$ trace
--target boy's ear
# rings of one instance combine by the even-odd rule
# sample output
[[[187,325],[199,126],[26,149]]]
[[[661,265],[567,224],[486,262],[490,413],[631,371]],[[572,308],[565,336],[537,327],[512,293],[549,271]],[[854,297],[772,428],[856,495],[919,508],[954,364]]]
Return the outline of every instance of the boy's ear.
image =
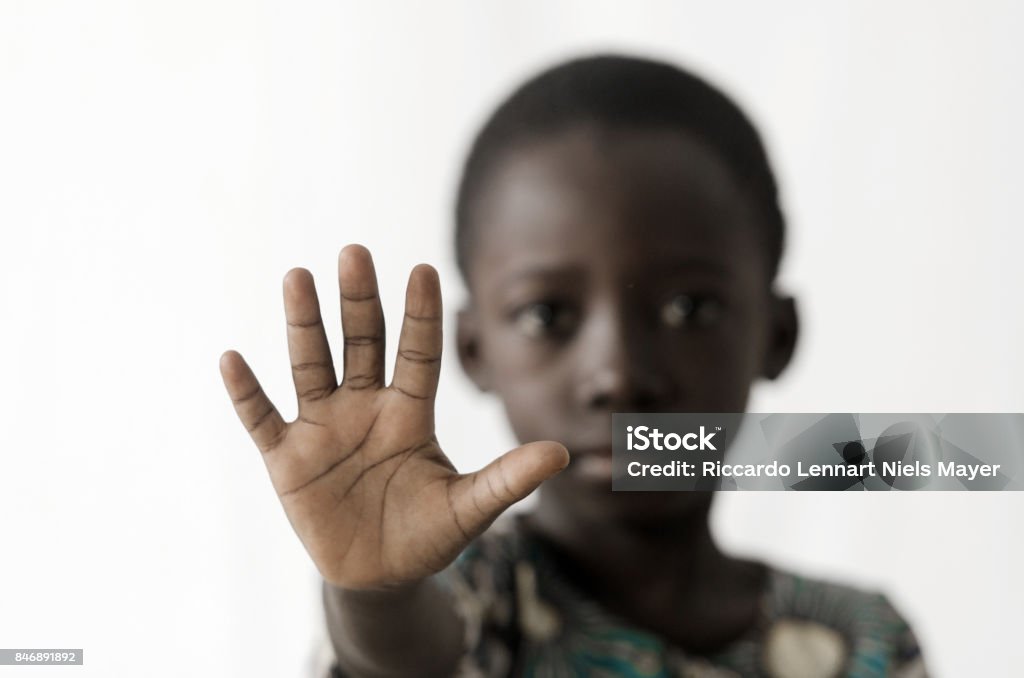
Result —
[[[763,376],[768,379],[774,380],[784,371],[791,361],[796,347],[799,330],[799,321],[794,298],[789,296],[782,296],[772,293],[772,315],[771,326],[763,369]]]
[[[490,388],[490,380],[480,352],[480,338],[478,324],[475,312],[472,308],[461,308],[457,315],[456,341],[458,356],[463,370],[480,391],[487,392]]]

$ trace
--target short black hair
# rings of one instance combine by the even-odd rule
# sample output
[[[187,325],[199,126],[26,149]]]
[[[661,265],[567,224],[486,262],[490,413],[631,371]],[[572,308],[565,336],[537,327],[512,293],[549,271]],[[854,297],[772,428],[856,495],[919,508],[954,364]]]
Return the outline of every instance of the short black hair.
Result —
[[[519,87],[492,113],[474,139],[465,162],[456,198],[455,231],[456,262],[462,275],[467,278],[472,244],[471,213],[478,193],[503,155],[519,146],[583,123],[593,123],[612,128],[675,128],[697,137],[723,158],[742,188],[749,193],[762,223],[770,280],[776,277],[783,249],[784,218],[779,205],[777,183],[759,134],[743,111],[724,93],[696,75],[673,65],[645,58],[617,55],[597,55],[569,61],[539,73]]]

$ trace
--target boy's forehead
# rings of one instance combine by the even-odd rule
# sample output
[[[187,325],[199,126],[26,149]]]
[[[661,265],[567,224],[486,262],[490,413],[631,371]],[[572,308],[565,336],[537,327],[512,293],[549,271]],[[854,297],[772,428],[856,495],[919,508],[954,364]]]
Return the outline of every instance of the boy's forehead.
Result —
[[[496,169],[483,190],[474,215],[474,269],[496,273],[509,267],[557,265],[568,260],[578,266],[599,265],[649,266],[661,262],[710,260],[728,266],[744,259],[743,252],[749,249],[752,215],[749,204],[723,161],[700,141],[673,130],[609,130],[581,127],[512,151]]]

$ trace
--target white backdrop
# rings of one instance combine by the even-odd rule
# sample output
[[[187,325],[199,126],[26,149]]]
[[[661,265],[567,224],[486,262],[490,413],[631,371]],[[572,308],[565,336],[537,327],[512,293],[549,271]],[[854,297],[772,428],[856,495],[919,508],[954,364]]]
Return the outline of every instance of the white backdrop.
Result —
[[[334,264],[340,246],[360,241],[375,251],[390,325],[396,328],[406,272],[420,260],[439,266],[450,312],[461,296],[449,243],[451,203],[459,161],[478,122],[510,87],[555,59],[608,48],[665,57],[693,67],[737,96],[763,129],[782,183],[792,231],[782,279],[800,298],[805,328],[797,361],[784,380],[757,390],[752,408],[761,411],[1024,411],[1022,208],[1015,190],[1024,184],[1022,5],[1008,2],[647,2],[385,3],[200,1],[154,2],[0,1],[0,601],[0,647],[83,647],[83,669],[0,669],[3,676],[299,676],[320,626],[316,574],[278,506],[259,458],[223,394],[216,361],[227,347],[242,350],[287,418],[293,411],[279,282],[287,269],[301,264],[315,272],[327,307],[335,309]],[[713,518],[727,546],[813,574],[842,578],[887,591],[918,630],[938,676],[1018,676],[1024,660],[1019,621],[1024,602],[1024,496],[1005,494],[750,494],[722,495]],[[439,395],[439,438],[461,469],[475,467],[513,444],[495,403],[479,398],[449,359]]]

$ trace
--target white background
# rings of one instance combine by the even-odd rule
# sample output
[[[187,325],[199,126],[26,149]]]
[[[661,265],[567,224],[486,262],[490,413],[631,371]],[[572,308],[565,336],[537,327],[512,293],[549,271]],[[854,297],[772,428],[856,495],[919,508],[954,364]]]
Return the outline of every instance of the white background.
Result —
[[[792,232],[782,280],[800,297],[804,331],[797,361],[784,380],[756,391],[754,411],[1024,411],[1020,185],[1024,184],[1023,6],[1008,2],[647,2],[385,3],[180,1],[163,3],[2,1],[0,9],[0,647],[83,647],[88,661],[82,669],[0,669],[2,676],[294,676],[303,672],[320,625],[316,574],[279,507],[259,458],[223,394],[216,360],[227,347],[242,350],[287,418],[294,414],[279,288],[285,270],[302,264],[315,272],[328,310],[335,308],[334,256],[346,242],[363,242],[375,252],[391,327],[396,327],[405,273],[420,260],[439,266],[450,312],[461,296],[449,243],[451,203],[459,164],[476,124],[514,84],[555,59],[609,48],[660,56],[691,66],[734,94],[764,130],[782,185]],[[725,545],[811,574],[838,578],[885,590],[916,627],[938,676],[1017,676],[1024,661],[1020,617],[1024,604],[1024,496],[1007,494],[749,494],[721,496],[713,521]],[[474,468],[513,444],[496,405],[476,394],[449,360],[439,394],[439,438],[460,468]],[[340,321],[327,312],[335,341]]]

